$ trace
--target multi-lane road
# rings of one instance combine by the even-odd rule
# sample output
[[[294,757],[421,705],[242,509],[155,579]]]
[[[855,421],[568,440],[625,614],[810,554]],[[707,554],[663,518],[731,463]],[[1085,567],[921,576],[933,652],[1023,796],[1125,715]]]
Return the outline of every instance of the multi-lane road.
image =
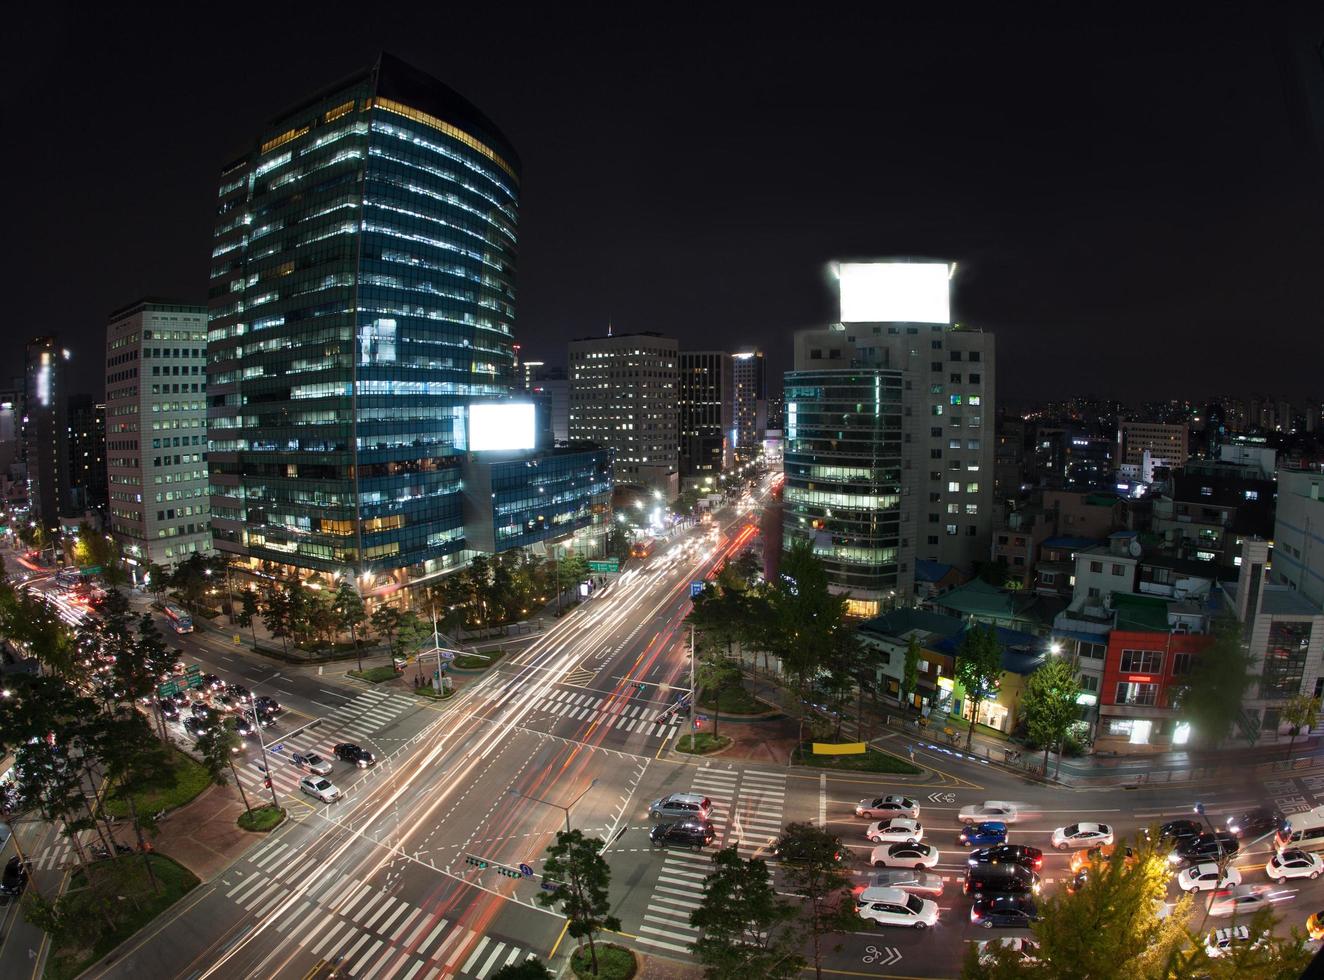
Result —
[[[709,856],[649,848],[648,802],[669,792],[694,791],[712,799],[718,842],[762,858],[787,822],[808,821],[825,825],[848,843],[858,883],[867,883],[869,843],[851,807],[861,798],[899,790],[919,799],[926,839],[942,851],[936,870],[945,880],[938,928],[918,933],[864,924],[828,956],[828,970],[847,975],[954,977],[968,943],[990,937],[969,923],[970,901],[960,893],[966,855],[956,843],[959,807],[987,799],[1021,800],[1033,816],[1014,825],[1009,840],[1044,849],[1043,887],[1048,892],[1063,886],[1069,858],[1048,845],[1053,828],[1086,819],[1112,824],[1121,838],[1164,819],[1189,815],[1197,792],[1216,823],[1235,810],[1270,801],[1295,810],[1324,800],[1324,769],[1304,769],[1271,784],[1233,783],[1117,790],[1049,789],[951,750],[890,733],[875,743],[903,755],[912,745],[925,772],[916,778],[839,775],[724,758],[690,759],[669,752],[681,725],[662,712],[689,683],[686,631],[689,585],[746,544],[758,515],[727,512],[719,533],[700,528],[682,536],[441,704],[400,693],[354,686],[331,671],[281,667],[238,653],[226,637],[184,637],[190,660],[287,706],[265,754],[278,792],[294,818],[148,928],[90,975],[131,978],[309,977],[331,968],[364,980],[450,976],[485,980],[502,965],[562,950],[564,921],[536,904],[545,847],[567,822],[609,842],[613,903],[627,943],[646,953],[688,959],[689,912],[699,901]],[[363,771],[336,761],[331,779],[346,795],[329,806],[300,795],[289,755],[311,749],[325,756],[335,741],[355,741],[377,753],[378,765]],[[1285,923],[1298,926],[1324,899],[1324,883],[1306,881],[1279,889]],[[1268,840],[1246,845],[1235,862],[1248,882],[1263,882]],[[258,753],[251,749],[242,775],[250,792],[262,792]],[[59,867],[58,842],[36,854],[41,869]]]

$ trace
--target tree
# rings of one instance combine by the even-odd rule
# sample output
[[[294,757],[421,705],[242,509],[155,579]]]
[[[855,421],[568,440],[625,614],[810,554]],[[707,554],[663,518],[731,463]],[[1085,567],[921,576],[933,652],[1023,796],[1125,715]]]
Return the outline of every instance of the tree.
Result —
[[[138,622],[137,658],[145,675],[143,679],[143,693],[135,696],[145,697],[155,690],[161,678],[172,675],[179,660],[179,650],[166,644],[151,615],[145,613]],[[153,700],[153,709],[157,719],[160,738],[164,741],[169,741],[164,718],[157,703]]]
[[[239,790],[246,812],[251,812],[252,808],[247,798],[242,781],[238,777],[232,760],[240,748],[239,739],[233,729],[228,728],[221,724],[214,724],[204,729],[196,741],[196,750],[213,783],[218,786],[226,785],[225,771],[227,767]]]
[[[348,576],[341,576],[333,601],[333,608],[337,614],[340,628],[350,634],[352,643],[358,656],[358,670],[362,671],[362,659],[356,630],[368,620],[365,606],[356,586]]]
[[[972,626],[966,630],[957,651],[954,670],[957,679],[963,687],[971,709],[970,724],[967,740],[967,751],[972,743],[973,733],[980,705],[996,690],[1002,675],[1002,650],[994,627]]]
[[[739,684],[741,675],[737,666],[722,655],[709,655],[700,658],[695,666],[695,684],[701,690],[711,695],[713,708],[713,726],[712,733],[715,738],[718,734],[721,696],[730,686]],[[695,706],[691,706],[691,711],[695,710]]]
[[[901,685],[901,701],[903,705],[911,706],[913,696],[917,688],[919,664],[922,658],[922,649],[917,636],[911,634],[904,656],[903,673]]]
[[[398,609],[382,602],[371,616],[371,624],[376,633],[385,640],[389,649],[394,651],[396,642],[396,635],[401,625],[402,615]]]
[[[261,605],[261,614],[268,631],[272,636],[281,639],[283,652],[288,653],[287,639],[291,634],[291,611],[288,593],[275,581],[266,581],[263,586]]]
[[[1229,737],[1242,714],[1243,696],[1253,681],[1250,671],[1255,659],[1245,650],[1241,637],[1241,628],[1234,616],[1225,613],[1216,618],[1211,627],[1212,641],[1193,661],[1191,669],[1175,695],[1176,703],[1198,738],[1209,747],[1217,746]]]
[[[391,650],[393,656],[398,657],[407,656],[416,651],[421,644],[431,633],[431,627],[412,611],[407,611],[400,616]]]
[[[690,915],[691,926],[702,930],[701,937],[690,946],[703,965],[708,980],[742,980],[755,976],[771,980],[787,980],[798,975],[805,965],[792,925],[798,917],[796,908],[779,898],[765,862],[756,858],[744,860],[733,845],[716,853],[713,858],[714,870],[704,881],[702,902]]]
[[[1062,754],[1062,743],[1069,727],[1077,719],[1079,712],[1076,700],[1081,690],[1072,664],[1058,657],[1051,657],[1029,676],[1022,702],[1022,709],[1030,736],[1044,745],[1044,759],[1043,772],[1047,774],[1049,751],[1054,745],[1058,746],[1057,768],[1059,773]]]
[[[170,578],[170,586],[175,589],[186,606],[196,615],[209,587],[212,564],[203,554],[193,554],[175,566]]]
[[[1186,897],[1167,915],[1164,906],[1170,872],[1165,856],[1143,837],[1132,845],[1133,858],[1127,860],[1125,847],[1118,846],[1109,858],[1091,861],[1085,882],[1073,892],[1063,889],[1038,902],[1039,920],[1033,928],[1035,940],[1040,944],[1036,964],[1026,964],[1009,951],[992,946],[986,954],[992,963],[980,965],[977,947],[970,947],[962,977],[983,980],[1017,980],[1024,977],[1064,980],[1149,980],[1192,974],[1168,972],[1188,940],[1183,926],[1192,900]]]
[[[619,918],[611,914],[609,896],[610,868],[600,852],[605,845],[599,838],[586,838],[581,830],[558,831],[555,842],[548,847],[543,869],[545,878],[559,883],[553,892],[542,891],[534,897],[544,907],[560,906],[560,911],[568,920],[568,934],[577,939],[587,939],[593,974],[598,972],[595,938],[603,930],[619,931],[622,927]]]
[[[859,923],[851,890],[852,878],[840,859],[846,850],[836,836],[808,823],[792,823],[786,827],[777,845],[777,853],[783,858],[787,888],[804,900],[800,924],[811,940],[816,978],[821,980],[823,944],[828,936],[858,929]]]
[[[236,624],[243,628],[249,628],[254,648],[256,649],[255,621],[259,614],[259,606],[257,594],[252,589],[244,589],[240,596],[240,611],[235,617]]]
[[[1317,721],[1320,708],[1320,699],[1308,695],[1298,694],[1287,701],[1280,711],[1280,719],[1289,725],[1290,738],[1288,755],[1290,759],[1295,740],[1303,729],[1313,728]]]
[[[488,980],[553,980],[553,974],[540,959],[535,956],[503,967],[492,974]]]
[[[171,571],[166,567],[154,562],[149,562],[145,571],[146,586],[153,597],[155,602],[159,604],[162,596],[168,588]]]

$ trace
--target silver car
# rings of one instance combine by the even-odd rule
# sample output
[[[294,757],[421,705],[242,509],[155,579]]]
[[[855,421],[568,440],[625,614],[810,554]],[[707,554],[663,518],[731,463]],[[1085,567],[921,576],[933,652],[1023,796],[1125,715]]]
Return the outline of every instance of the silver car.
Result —
[[[941,896],[944,886],[944,881],[941,875],[918,870],[896,868],[877,871],[868,876],[868,885],[856,902],[873,901],[869,897],[873,888],[898,888],[908,893],[935,898]]]
[[[855,816],[876,819],[888,819],[894,817],[918,818],[920,807],[915,800],[899,795],[889,795],[862,800],[855,805]]]
[[[332,803],[341,796],[340,792],[329,780],[319,776],[305,776],[300,781],[300,790],[306,794],[314,797],[325,803]]]
[[[700,820],[709,820],[712,805],[711,800],[701,794],[687,793],[675,793],[650,802],[649,814],[652,819],[666,818],[677,819],[693,818]]]

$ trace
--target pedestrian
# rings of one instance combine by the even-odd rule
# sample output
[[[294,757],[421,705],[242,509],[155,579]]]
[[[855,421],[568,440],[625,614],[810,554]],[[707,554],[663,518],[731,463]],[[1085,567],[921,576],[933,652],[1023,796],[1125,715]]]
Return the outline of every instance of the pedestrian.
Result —
[[[914,763],[915,751],[913,744],[908,747],[908,752],[911,763]]]

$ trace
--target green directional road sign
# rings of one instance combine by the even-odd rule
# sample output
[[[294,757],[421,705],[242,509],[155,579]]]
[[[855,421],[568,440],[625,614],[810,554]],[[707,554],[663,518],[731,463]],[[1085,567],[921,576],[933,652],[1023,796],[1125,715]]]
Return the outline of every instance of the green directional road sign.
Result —
[[[620,571],[620,560],[617,558],[599,560],[588,560],[588,568],[590,572],[601,573],[616,573]]]
[[[201,669],[199,665],[192,665],[186,668],[185,675],[185,683],[188,688],[195,689],[201,688],[203,684]]]
[[[157,691],[159,697],[163,698],[172,696],[181,692],[178,684],[174,681],[166,681],[159,685]]]

